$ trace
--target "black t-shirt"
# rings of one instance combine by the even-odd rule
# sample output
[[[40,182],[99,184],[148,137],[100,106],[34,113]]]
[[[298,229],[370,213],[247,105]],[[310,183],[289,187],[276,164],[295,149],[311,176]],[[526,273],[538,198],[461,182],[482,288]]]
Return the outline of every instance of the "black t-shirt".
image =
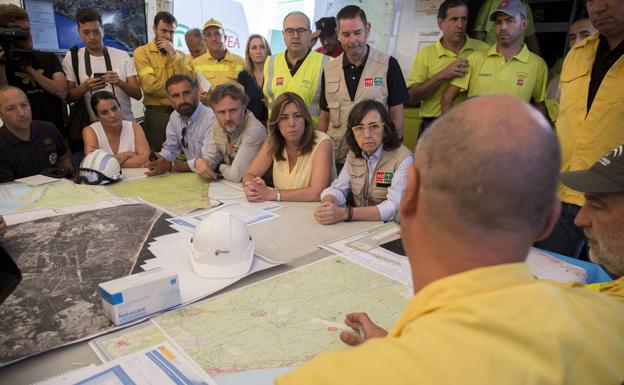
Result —
[[[31,137],[29,141],[23,141],[17,137],[5,126],[0,127],[0,182],[4,182],[13,180],[38,174],[47,168],[56,166],[58,158],[66,153],[68,149],[61,134],[54,125],[48,122],[33,120],[31,127]]]
[[[264,103],[264,96],[262,86],[257,84],[255,77],[246,70],[242,70],[238,75],[237,81],[244,87],[245,91],[249,98],[249,102],[247,107],[259,121],[264,122],[268,120],[268,111]]]
[[[395,58],[391,56],[388,65],[388,70],[386,75],[388,91],[388,98],[387,102],[390,107],[405,103],[409,98],[405,80],[398,62]],[[356,67],[349,62],[346,55],[343,52],[343,63],[342,63],[346,85],[352,102],[354,100],[358,85],[366,63],[368,58],[368,52],[362,65]],[[321,82],[321,93],[319,103],[320,110],[328,111],[327,102],[325,94],[325,88],[324,73],[323,71]]]
[[[26,94],[29,100],[31,107],[33,120],[41,120],[53,123],[61,132],[65,137],[67,133],[64,123],[63,112],[64,106],[61,99],[56,96],[49,93],[44,89],[29,75],[20,68],[11,66],[7,64],[5,71],[9,84],[22,89]],[[52,53],[33,51],[32,67],[37,71],[41,72],[47,78],[52,79],[54,73],[60,72],[63,73],[62,67],[57,57]]]
[[[612,50],[610,50],[605,37],[601,34],[599,37],[599,44],[592,69],[591,78],[588,92],[587,111],[589,111],[602,81],[615,62],[624,55],[624,41],[620,42],[620,44]]]

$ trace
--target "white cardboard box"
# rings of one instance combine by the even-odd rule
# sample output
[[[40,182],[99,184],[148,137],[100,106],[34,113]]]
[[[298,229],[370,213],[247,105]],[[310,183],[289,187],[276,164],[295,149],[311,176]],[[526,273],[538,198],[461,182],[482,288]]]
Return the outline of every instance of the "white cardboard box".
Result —
[[[99,284],[99,289],[105,314],[117,325],[147,316],[180,304],[181,300],[177,273],[170,272],[162,268],[159,268],[131,275]]]

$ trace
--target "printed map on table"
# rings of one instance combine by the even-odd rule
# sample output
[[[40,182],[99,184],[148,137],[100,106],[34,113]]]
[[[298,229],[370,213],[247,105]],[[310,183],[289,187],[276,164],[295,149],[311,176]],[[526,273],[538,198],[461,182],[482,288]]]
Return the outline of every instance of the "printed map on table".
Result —
[[[4,215],[41,209],[59,208],[73,205],[107,200],[115,198],[107,189],[101,186],[79,185],[67,180],[62,180],[57,182],[36,186],[32,186],[20,183],[9,183],[0,185],[0,214]]]
[[[410,297],[408,289],[395,281],[339,257],[330,257],[321,261],[241,289],[177,310],[160,315],[153,319],[176,343],[210,375],[216,377],[227,374],[250,370],[298,366],[319,353],[332,349],[347,348],[339,340],[339,333],[347,328],[343,322],[347,313],[354,311],[367,311],[377,323],[386,328],[392,326],[404,308]]]
[[[203,180],[194,173],[175,173],[165,175],[136,180],[127,181],[109,186],[110,190],[119,197],[139,197],[146,201],[158,206],[166,210],[175,215],[180,215],[195,209],[202,208],[209,208],[212,206],[208,196],[208,189],[209,183]]]
[[[158,316],[152,319],[167,335],[210,375],[224,380],[242,375],[249,370],[259,374],[264,369],[280,369],[298,366],[322,351],[347,348],[339,340],[339,332],[349,329],[343,323],[346,314],[353,311],[365,311],[381,326],[387,328],[392,326],[412,296],[406,287],[392,280],[338,256],[334,256],[244,288],[173,311]],[[110,338],[102,337],[95,341],[99,349],[107,358],[112,359],[137,351],[151,344],[166,342],[168,338],[153,324],[142,328]]]

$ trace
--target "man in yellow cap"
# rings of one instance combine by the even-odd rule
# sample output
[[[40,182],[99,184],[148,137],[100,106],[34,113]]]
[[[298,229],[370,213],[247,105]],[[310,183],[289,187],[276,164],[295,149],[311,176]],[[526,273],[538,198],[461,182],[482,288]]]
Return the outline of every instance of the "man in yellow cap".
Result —
[[[165,140],[166,127],[171,113],[174,109],[168,99],[165,88],[165,84],[168,78],[176,74],[187,74],[184,53],[174,49],[173,42],[177,21],[171,13],[162,11],[156,14],[153,27],[155,38],[147,44],[139,47],[134,52],[134,63],[138,74],[140,85],[143,91],[145,110],[144,130],[150,146],[159,152]]]
[[[207,103],[207,98],[210,91],[220,84],[228,82],[236,82],[238,74],[244,67],[244,59],[240,56],[228,51],[225,46],[225,34],[223,26],[221,22],[213,18],[205,21],[203,33],[208,52],[196,58],[191,61],[191,67],[194,74],[198,81],[198,86],[203,94],[202,98],[202,102]]]

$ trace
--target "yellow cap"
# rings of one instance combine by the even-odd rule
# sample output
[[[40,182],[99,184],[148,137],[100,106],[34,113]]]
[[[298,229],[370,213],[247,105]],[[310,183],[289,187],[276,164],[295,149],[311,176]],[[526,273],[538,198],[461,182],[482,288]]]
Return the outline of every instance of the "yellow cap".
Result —
[[[209,27],[214,26],[223,29],[223,26],[221,22],[213,18],[210,18],[210,19],[206,21],[203,27],[204,30]]]

